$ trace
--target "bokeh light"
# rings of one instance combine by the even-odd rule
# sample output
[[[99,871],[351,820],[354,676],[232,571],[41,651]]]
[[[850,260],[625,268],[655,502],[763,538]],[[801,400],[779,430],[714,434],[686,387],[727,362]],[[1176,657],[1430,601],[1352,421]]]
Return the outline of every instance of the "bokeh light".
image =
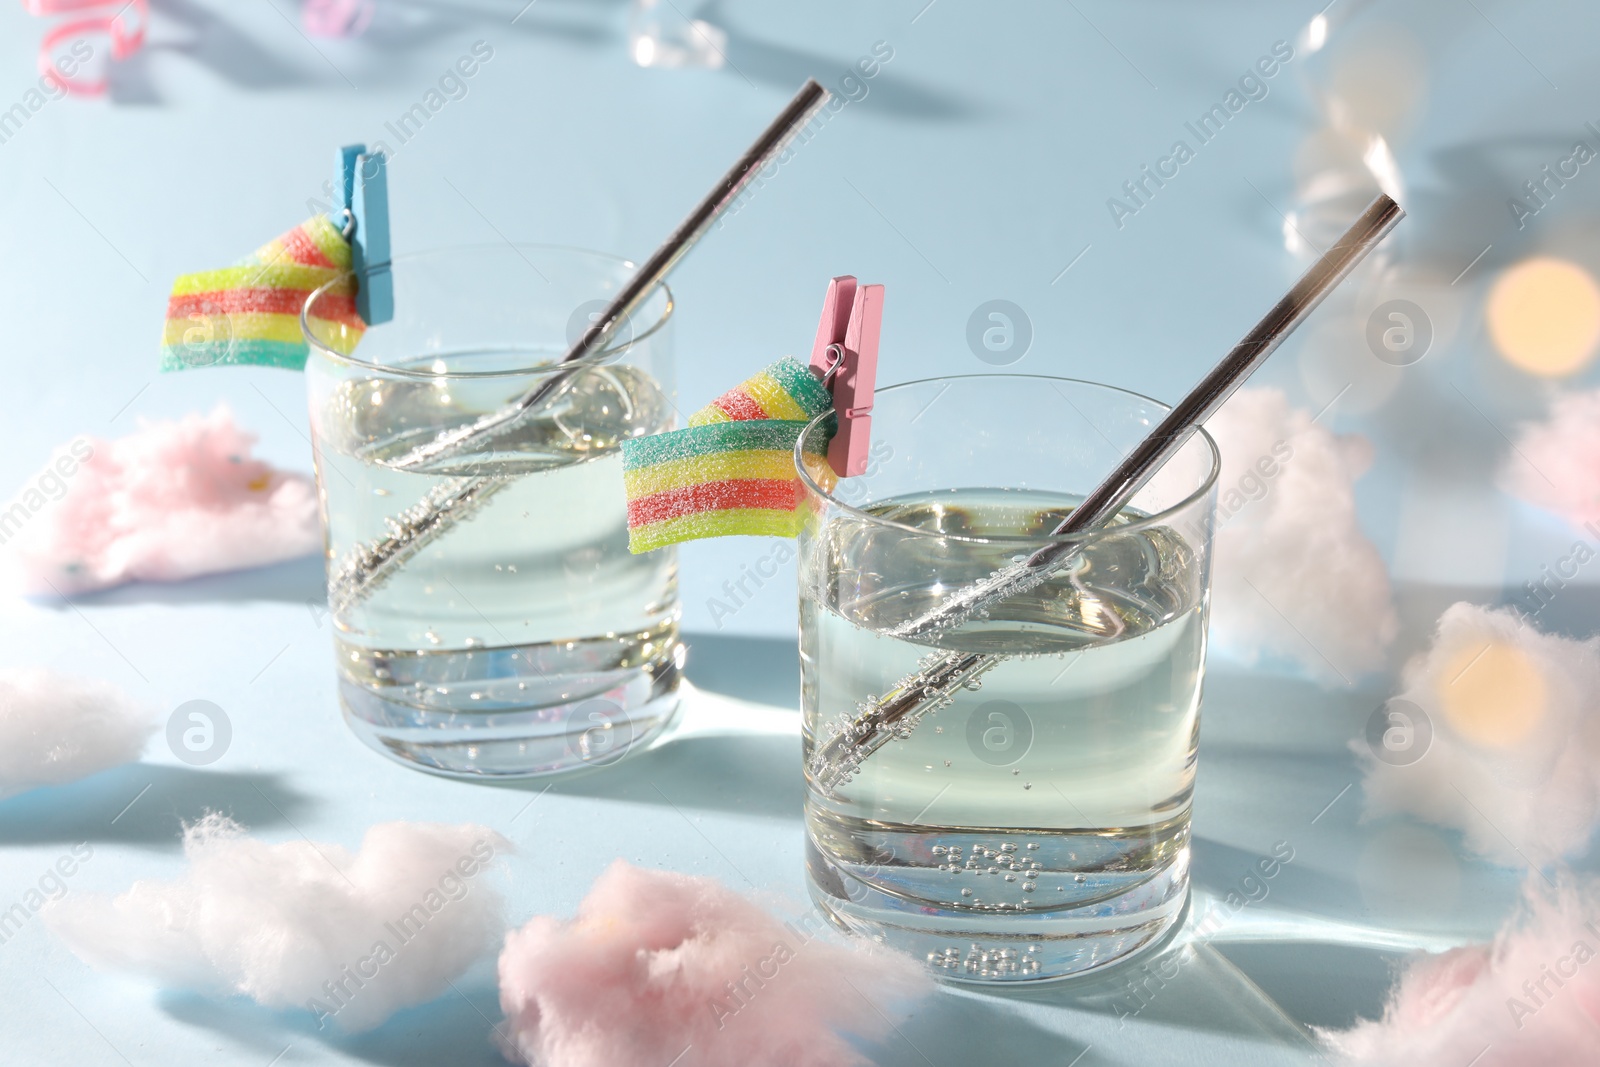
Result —
[[[1544,377],[1558,377],[1572,374],[1588,365],[1600,340],[1600,288],[1590,274],[1577,264],[1552,257],[1536,257],[1505,270],[1491,289],[1486,313],[1489,332],[1494,345],[1508,362],[1526,372]]]
[[[1547,706],[1547,683],[1542,673],[1528,654],[1512,644],[1495,641],[1483,647],[1467,647],[1443,670],[1438,687],[1439,704],[1453,729],[1465,739],[1484,748],[1502,748],[1517,745],[1538,727],[1545,717]]]

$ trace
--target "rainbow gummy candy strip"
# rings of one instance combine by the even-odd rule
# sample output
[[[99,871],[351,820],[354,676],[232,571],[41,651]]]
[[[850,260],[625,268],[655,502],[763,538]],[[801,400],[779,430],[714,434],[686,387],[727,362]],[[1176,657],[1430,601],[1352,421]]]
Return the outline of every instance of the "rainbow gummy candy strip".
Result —
[[[319,215],[257,250],[254,255],[229,268],[181,276],[175,282],[169,302],[163,342],[161,369],[167,371],[219,365],[248,364],[302,369],[310,352],[298,318],[311,292],[351,271],[351,245],[324,215]],[[312,318],[312,327],[341,351],[352,350],[366,328],[355,309],[353,278],[319,301],[319,309],[332,309],[333,318]]]
[[[692,415],[687,428],[623,441],[622,447],[630,550],[637,554],[692,539],[734,535],[796,537],[804,517],[799,508],[804,493],[794,470],[793,449],[809,420],[833,408],[830,394],[816,376],[792,357],[785,357]],[[827,435],[807,442],[808,469],[819,484],[831,487],[835,476],[826,459]]]

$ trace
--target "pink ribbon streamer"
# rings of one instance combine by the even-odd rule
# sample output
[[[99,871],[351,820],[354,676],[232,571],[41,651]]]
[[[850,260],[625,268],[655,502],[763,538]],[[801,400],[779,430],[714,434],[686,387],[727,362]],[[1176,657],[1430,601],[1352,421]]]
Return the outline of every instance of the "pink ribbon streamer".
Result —
[[[56,50],[66,42],[102,33],[110,39],[112,60],[123,60],[135,53],[144,43],[149,20],[148,0],[128,0],[109,13],[104,11],[112,5],[105,0],[23,0],[23,7],[33,16],[74,15],[101,9],[101,14],[73,18],[50,29],[42,40],[38,57],[39,71],[71,95],[98,96],[107,92],[109,81],[108,74],[93,80],[64,76],[52,60]]]
[[[102,34],[109,38],[111,61],[126,60],[144,45],[149,21],[148,0],[125,0],[112,11],[114,0],[21,0],[25,9],[34,16],[79,15],[48,30],[41,43],[37,61],[40,72],[74,96],[101,96],[109,89],[109,75],[93,79],[66,76],[57,68],[52,57],[63,44],[79,39]],[[361,36],[369,26],[376,10],[376,0],[305,0],[301,20],[308,34],[332,38]],[[99,10],[100,14],[83,14]]]

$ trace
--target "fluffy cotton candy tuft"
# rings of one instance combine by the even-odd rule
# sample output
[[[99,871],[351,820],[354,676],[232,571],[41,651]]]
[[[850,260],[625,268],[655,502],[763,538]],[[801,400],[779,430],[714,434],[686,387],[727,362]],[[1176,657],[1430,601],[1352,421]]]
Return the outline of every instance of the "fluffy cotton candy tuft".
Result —
[[[1205,426],[1217,441],[1222,456],[1213,567],[1212,632],[1221,649],[1253,664],[1264,654],[1293,660],[1324,683],[1342,682],[1382,666],[1399,626],[1385,563],[1358,523],[1352,483],[1371,463],[1371,446],[1361,437],[1335,435],[1313,422],[1309,412],[1291,407],[1280,389],[1241,389]]]
[[[134,581],[169,581],[276,562],[318,551],[321,541],[317,498],[311,481],[302,475],[283,472],[249,456],[256,438],[238,429],[225,406],[206,416],[190,415],[179,421],[148,423],[131,436],[113,440],[79,438],[56,452],[50,465],[21,489],[0,519],[12,535],[8,543],[13,568],[27,592],[71,594]]]
[[[357,37],[364,33],[374,17],[376,6],[375,0],[305,0],[301,13],[302,26],[309,35],[332,38]]]
[[[154,715],[112,684],[31,668],[0,668],[0,798],[40,786],[70,782],[138,758],[155,726]]]
[[[823,938],[820,919],[811,931],[787,925],[710,878],[633,868],[619,859],[597,881],[572,922],[541,916],[509,935],[499,963],[502,1008],[507,1018],[512,1053],[539,1067],[825,1067],[865,1063],[835,1030],[872,1038],[888,1029],[885,1000],[920,995],[932,986],[921,966],[908,958],[867,947],[841,945]]]
[[[1491,945],[1469,947],[1419,959],[1407,966],[1390,998],[1382,1021],[1363,1021],[1348,1033],[1322,1032],[1323,1040],[1347,1062],[1382,1067],[1593,1067],[1600,1059],[1600,898],[1593,883],[1549,891],[1536,879],[1530,881],[1524,911],[1508,923]]]
[[[116,898],[75,894],[44,912],[47,922],[78,956],[96,966],[142,975],[163,986],[217,995],[242,994],[269,1008],[311,1011],[319,1021],[350,1032],[373,1028],[399,1009],[434,999],[473,962],[492,950],[504,930],[500,896],[484,882],[486,865],[511,846],[503,837],[481,826],[393,822],[372,826],[355,856],[336,845],[297,840],[272,845],[254,839],[229,820],[213,814],[185,831],[188,872],[172,882],[140,881]]]
[[[1407,813],[1463,832],[1469,848],[1508,866],[1541,865],[1584,850],[1600,815],[1600,640],[1578,641],[1540,633],[1512,611],[1458,603],[1442,614],[1433,646],[1405,666],[1402,691],[1388,704],[1392,746],[1361,739],[1352,746],[1364,762],[1367,814]]]
[[[1600,390],[1559,396],[1553,401],[1547,421],[1522,426],[1514,447],[1501,468],[1499,479],[1501,486],[1516,496],[1561,515],[1576,524],[1600,521]]]

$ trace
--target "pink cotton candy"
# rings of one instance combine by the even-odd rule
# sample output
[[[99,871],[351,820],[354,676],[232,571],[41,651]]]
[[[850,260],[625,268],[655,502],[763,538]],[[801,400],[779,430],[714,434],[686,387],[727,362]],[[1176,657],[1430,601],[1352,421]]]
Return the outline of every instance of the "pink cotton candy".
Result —
[[[375,13],[376,5],[375,0],[306,0],[302,9],[302,24],[309,35],[333,38],[360,36],[369,26]]]
[[[1402,974],[1381,1021],[1364,1021],[1348,1032],[1323,1032],[1323,1040],[1347,1062],[1384,1067],[1593,1067],[1600,1062],[1600,892],[1593,881],[1551,890],[1536,876],[1530,876],[1524,909],[1503,928],[1492,944],[1458,949],[1413,961]]]
[[[1505,459],[1499,478],[1501,486],[1516,496],[1561,515],[1576,524],[1600,521],[1600,390],[1559,396],[1553,401],[1547,421],[1527,424],[1520,429],[1514,450]]]
[[[498,965],[507,1052],[539,1067],[844,1067],[866,1062],[835,1029],[872,1039],[889,1029],[890,1002],[924,994],[932,985],[920,965],[909,958],[861,944],[849,945],[825,936],[825,923],[814,914],[787,925],[711,878],[634,868],[619,859],[597,881],[572,922],[541,915],[508,937]]]
[[[311,480],[249,457],[256,437],[240,430],[224,406],[206,416],[190,415],[177,422],[146,423],[133,435],[113,440],[80,437],[57,451],[44,471],[30,479],[0,513],[0,538],[25,591],[35,594],[72,594],[135,581],[170,581],[282,561],[317,551],[321,544],[317,497]]]

